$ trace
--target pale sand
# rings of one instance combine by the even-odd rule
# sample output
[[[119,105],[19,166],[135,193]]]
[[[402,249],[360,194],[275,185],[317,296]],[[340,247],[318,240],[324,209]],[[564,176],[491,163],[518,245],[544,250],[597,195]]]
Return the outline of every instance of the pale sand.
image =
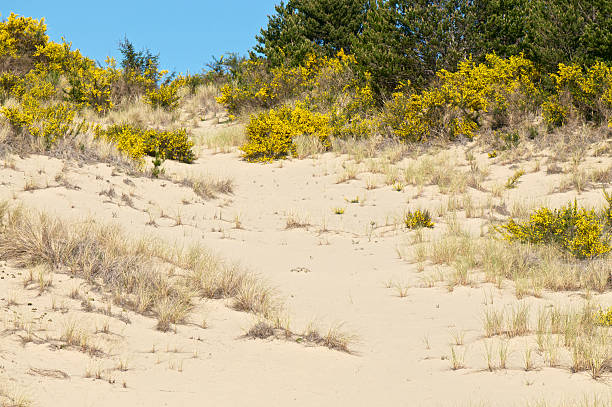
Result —
[[[6,264],[0,265],[0,320],[4,320],[5,333],[0,336],[0,377],[5,389],[19,391],[40,406],[261,406],[373,406],[377,405],[416,406],[518,405],[543,398],[550,402],[596,394],[608,395],[609,382],[592,380],[587,372],[572,374],[567,367],[546,368],[542,356],[534,352],[535,370],[526,372],[522,362],[524,343],[535,348],[533,337],[512,339],[507,370],[486,371],[482,319],[486,294],[492,291],[496,307],[518,302],[509,281],[501,291],[489,284],[457,288],[450,293],[442,283],[433,288],[421,288],[417,264],[399,259],[396,247],[410,245],[413,234],[400,225],[383,227],[406,209],[428,208],[434,212],[450,196],[438,193],[438,186],[427,186],[418,198],[416,186],[407,186],[401,193],[382,183],[380,188],[365,191],[364,175],[345,183],[335,183],[345,158],[328,153],[316,158],[261,165],[240,161],[238,152],[217,155],[205,150],[193,166],[168,162],[164,165],[168,174],[192,173],[231,177],[235,182],[234,193],[204,202],[189,189],[166,181],[115,174],[107,164],[77,166],[66,164],[66,180],[80,189],[56,186],[55,176],[65,163],[43,156],[12,157],[15,168],[0,167],[0,198],[69,219],[92,218],[103,223],[116,223],[132,235],[155,235],[177,245],[200,242],[231,262],[237,262],[262,276],[287,302],[296,331],[302,329],[312,320],[325,327],[338,323],[358,337],[352,354],[280,340],[255,340],[241,338],[255,317],[229,309],[226,301],[201,300],[189,317],[191,324],[178,325],[176,334],[155,331],[156,320],[127,311],[131,324],[99,314],[81,311],[80,300],[69,299],[68,293],[80,280],[56,273],[51,290],[39,296],[37,289],[23,289],[23,271]],[[37,333],[43,338],[59,336],[64,321],[74,320],[93,331],[108,319],[111,334],[91,334],[110,354],[96,359],[75,349],[55,349],[46,341],[21,344],[18,333],[10,330],[15,318],[40,321],[49,331]],[[596,207],[604,202],[599,187],[577,195],[575,191],[550,193],[564,175],[546,175],[544,164],[539,172],[524,174],[516,188],[504,192],[505,201],[545,202],[558,206],[577,197],[579,204]],[[453,331],[465,331],[465,369],[451,370],[449,358]],[[537,306],[556,302],[581,304],[584,300],[577,293],[545,293],[542,299],[527,297],[534,319]],[[503,183],[515,170],[508,165],[492,165],[485,186]],[[285,229],[289,213],[309,222],[311,227]],[[411,285],[403,299],[386,286],[391,281]],[[476,235],[485,219],[458,217]],[[465,172],[464,147],[454,147],[451,151]],[[483,204],[492,195],[468,188],[469,193]],[[588,159],[591,166],[610,165],[609,156]],[[22,191],[28,179],[50,188]],[[612,294],[593,295],[598,303],[612,304]],[[437,218],[431,237],[445,230],[443,218]],[[113,202],[98,193],[112,186],[116,192]],[[131,194],[135,209],[120,201],[122,193]],[[103,379],[85,378],[86,371],[101,370]],[[367,199],[358,205],[345,201],[357,196]],[[127,372],[115,369],[121,360],[127,361]],[[483,152],[477,156],[480,163],[492,163]],[[87,293],[101,307],[100,293]],[[149,226],[148,208],[159,227]],[[51,310],[52,298],[66,309]],[[334,215],[334,207],[345,207],[344,215]],[[12,295],[20,305],[6,306]],[[161,211],[182,222],[160,217]],[[519,164],[529,170],[535,161]],[[242,229],[233,228],[238,215]],[[44,370],[61,370],[67,377]],[[208,329],[197,326],[206,318]],[[291,271],[302,266],[311,272]],[[371,221],[377,226],[370,234]]]

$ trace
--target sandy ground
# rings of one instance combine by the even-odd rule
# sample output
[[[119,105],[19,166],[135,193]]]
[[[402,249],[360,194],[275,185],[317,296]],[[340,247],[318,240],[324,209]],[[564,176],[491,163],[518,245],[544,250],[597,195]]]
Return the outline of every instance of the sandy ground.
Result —
[[[236,262],[262,276],[287,301],[294,327],[304,327],[312,320],[325,327],[337,324],[357,337],[352,354],[280,340],[254,340],[241,337],[253,321],[253,316],[231,310],[224,301],[200,300],[187,322],[168,334],[155,330],[155,320],[111,306],[111,316],[82,310],[81,299],[69,298],[76,287],[99,308],[105,307],[102,297],[78,279],[55,273],[52,287],[44,293],[22,287],[26,270],[0,263],[0,319],[5,325],[0,339],[0,376],[13,395],[23,395],[39,406],[169,406],[221,405],[369,406],[376,405],[418,406],[517,405],[541,399],[551,402],[596,394],[609,395],[609,381],[592,379],[588,373],[572,374],[566,367],[546,368],[542,355],[534,354],[536,370],[523,370],[523,348],[534,345],[533,336],[512,339],[507,369],[486,370],[482,316],[487,302],[501,307],[518,303],[510,281],[501,290],[488,283],[448,290],[442,282],[433,287],[423,286],[422,277],[437,266],[425,264],[425,270],[397,253],[410,252],[414,234],[396,221],[405,209],[429,208],[434,214],[450,198],[435,186],[408,186],[397,192],[381,178],[376,189],[366,190],[364,173],[347,182],[336,183],[347,157],[329,153],[313,158],[264,165],[241,162],[238,152],[219,155],[205,149],[192,166],[166,162],[167,174],[206,174],[234,179],[234,192],[206,201],[189,189],[166,180],[127,176],[105,164],[80,165],[42,156],[8,157],[0,171],[0,198],[69,219],[91,218],[106,223],[116,223],[132,235],[155,235],[179,246],[198,242],[214,250],[229,262]],[[518,164],[528,170],[516,187],[493,199],[491,193],[468,188],[468,193],[485,207],[487,200],[560,205],[576,197],[581,204],[595,207],[603,203],[600,187],[581,192],[553,192],[564,175],[532,170],[534,159]],[[71,323],[87,331],[103,352],[93,356],[53,341]],[[517,167],[489,159],[484,151],[475,157],[491,169],[483,184],[488,187],[505,182]],[[525,298],[532,308],[551,303],[583,303],[581,294],[545,292],[543,298]],[[465,358],[465,369],[451,370],[450,356],[454,333],[464,334],[464,344],[455,347]],[[482,217],[466,218],[460,210],[458,218],[476,236],[486,222],[485,208]],[[452,147],[445,153],[457,159],[457,168],[466,171],[465,147]],[[609,165],[610,157],[594,157],[586,161],[595,167]],[[437,216],[431,238],[446,228],[444,218]],[[24,330],[13,329],[17,326],[34,326],[31,340],[23,340]],[[287,229],[288,217],[308,225]],[[595,295],[595,300],[609,305],[611,294]],[[393,286],[407,287],[403,298]],[[100,194],[113,188],[115,198]],[[335,208],[344,208],[344,214],[334,214]],[[65,181],[55,181],[61,172]],[[348,202],[359,196],[359,203]]]

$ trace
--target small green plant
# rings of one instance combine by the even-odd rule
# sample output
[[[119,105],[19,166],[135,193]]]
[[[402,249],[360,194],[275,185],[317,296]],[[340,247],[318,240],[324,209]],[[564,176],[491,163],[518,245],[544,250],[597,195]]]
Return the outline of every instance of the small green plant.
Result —
[[[500,150],[509,150],[515,147],[519,144],[520,138],[518,132],[514,131],[516,132],[508,133],[495,132],[495,135],[499,144],[501,145]]]
[[[603,210],[602,216],[604,220],[604,222],[608,227],[612,227],[612,193],[608,194],[606,190],[603,190],[603,192],[605,199],[607,203],[607,207]]]
[[[164,174],[164,170],[162,167],[164,161],[165,161],[162,155],[159,151],[156,151],[155,157],[152,161],[153,167],[152,171],[152,175],[154,178],[158,178],[160,174]]]
[[[403,191],[404,187],[404,185],[400,182],[396,182],[393,187],[393,190],[400,192]]]
[[[416,210],[415,212],[407,211],[404,215],[403,221],[407,228],[412,229],[417,229],[425,227],[429,228],[433,228],[434,224],[431,219],[429,211]]]
[[[521,169],[519,169],[510,177],[508,179],[505,185],[505,189],[510,189],[515,188],[518,181],[525,173],[525,171]]]
[[[498,154],[496,150],[492,150],[494,151],[488,153],[488,157],[491,158],[496,158]]]
[[[344,214],[345,210],[345,209],[341,207],[337,207],[333,209],[334,213],[338,215],[340,215]]]
[[[534,211],[527,222],[521,224],[511,220],[498,229],[507,241],[518,241],[523,243],[542,244],[553,244],[581,259],[592,258],[610,252],[609,239],[598,219],[594,211],[576,207],[577,203],[575,202],[559,209],[551,210],[545,207]]]

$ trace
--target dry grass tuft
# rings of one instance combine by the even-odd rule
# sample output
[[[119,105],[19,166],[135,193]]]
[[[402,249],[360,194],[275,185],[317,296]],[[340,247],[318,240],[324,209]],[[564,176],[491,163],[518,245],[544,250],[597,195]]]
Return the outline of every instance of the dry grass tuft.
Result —
[[[229,194],[233,193],[234,183],[233,179],[222,177],[215,177],[211,175],[194,175],[189,175],[174,179],[173,181],[177,183],[188,187],[192,189],[194,193],[204,199],[214,199],[220,194]]]
[[[246,142],[247,138],[243,125],[237,124],[238,125],[224,126],[216,126],[201,132],[201,133],[196,132],[192,137],[195,145],[202,145],[209,149],[213,149],[216,153],[229,153]]]

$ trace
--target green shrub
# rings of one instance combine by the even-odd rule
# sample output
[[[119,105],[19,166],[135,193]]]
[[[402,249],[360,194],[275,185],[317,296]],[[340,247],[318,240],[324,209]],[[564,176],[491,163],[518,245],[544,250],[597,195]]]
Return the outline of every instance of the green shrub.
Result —
[[[529,221],[521,224],[511,220],[498,229],[506,240],[537,244],[553,244],[581,259],[592,258],[610,252],[609,238],[594,211],[580,208],[574,203],[559,209],[551,210],[545,207],[537,210],[531,214]]]
[[[417,229],[425,227],[428,228],[433,228],[434,224],[428,211],[417,210],[413,212],[411,211],[405,212],[403,220],[406,227],[410,229]]]
[[[155,158],[157,154],[161,159],[170,159],[190,163],[194,160],[195,156],[192,150],[193,144],[188,137],[185,129],[181,129],[169,131],[152,130],[148,130],[127,124],[120,124],[111,126],[104,130],[99,127],[95,129],[96,137],[105,139],[112,142],[116,143],[118,149],[125,152],[131,157],[137,160],[141,160],[146,154]]]

